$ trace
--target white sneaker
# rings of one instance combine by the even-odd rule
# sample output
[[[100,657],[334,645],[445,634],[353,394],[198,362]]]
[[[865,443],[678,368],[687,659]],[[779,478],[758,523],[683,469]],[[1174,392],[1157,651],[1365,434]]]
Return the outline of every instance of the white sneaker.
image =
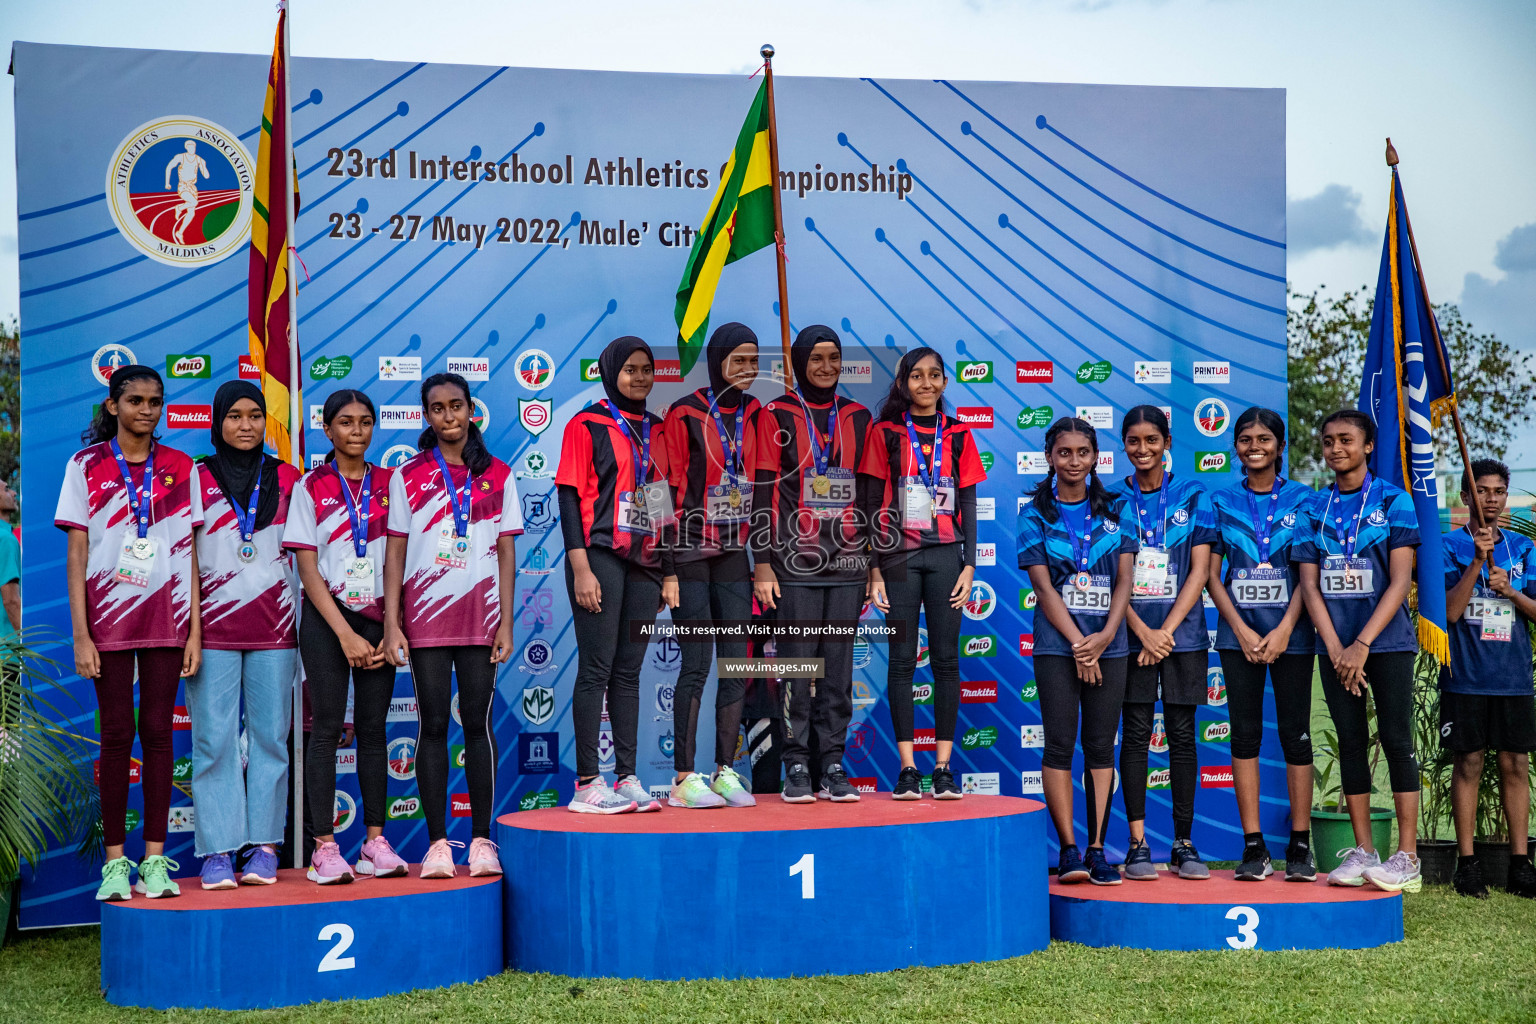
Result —
[[[568,805],[568,810],[580,813],[613,814],[629,812],[636,810],[636,802],[620,796],[610,787],[601,775],[585,785],[577,784],[572,799]]]
[[[1381,865],[1381,861],[1377,853],[1364,851],[1363,847],[1358,846],[1348,851],[1343,860],[1328,876],[1327,880],[1330,885],[1357,887],[1365,884],[1365,870]]]
[[[443,839],[432,843],[420,866],[419,877],[423,879],[445,879],[455,877],[456,871],[451,847],[463,848],[464,843],[456,841]]]
[[[1364,870],[1363,877],[1375,887],[1384,891],[1418,893],[1422,887],[1420,862],[1416,855],[1400,850],[1385,862]]]
[[[635,775],[628,775],[621,780],[615,790],[619,797],[634,801],[638,812],[660,811],[661,807],[660,801],[651,796]]]
[[[474,877],[503,875],[503,870],[499,857],[497,844],[487,838],[473,838],[469,848],[468,860],[470,875]]]

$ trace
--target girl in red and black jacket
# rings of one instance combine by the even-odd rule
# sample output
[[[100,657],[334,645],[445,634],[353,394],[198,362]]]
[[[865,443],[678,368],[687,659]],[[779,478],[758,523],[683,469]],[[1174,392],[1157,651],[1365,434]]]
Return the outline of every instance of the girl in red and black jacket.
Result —
[[[606,398],[578,413],[565,427],[556,477],[566,558],[566,582],[571,601],[579,656],[573,703],[578,777],[570,811],[607,814],[660,809],[635,774],[639,702],[639,676],[647,643],[633,633],[652,624],[661,604],[676,608],[679,594],[669,546],[658,544],[659,534],[675,522],[662,420],[646,410],[646,399],[654,384],[654,357],[646,342],[627,335],[610,342],[597,363]],[[611,789],[599,772],[599,735],[605,695],[613,730],[618,784]]]
[[[916,664],[919,612],[926,609],[929,650],[933,668],[936,760],[931,783],[935,799],[958,799],[963,795],[949,767],[959,703],[959,638],[963,606],[969,596],[974,572],[976,545],[976,484],[987,477],[968,427],[947,417],[942,398],[947,379],[941,355],[929,347],[920,347],[907,352],[898,363],[892,384],[865,448],[859,474],[871,484],[862,489],[872,532],[871,598],[897,630],[890,643],[887,693],[902,767],[892,796],[899,800],[920,800],[922,776],[913,758],[914,718],[912,684]]]
[[[865,603],[869,581],[868,529],[856,495],[856,477],[872,418],[866,407],[835,395],[841,371],[841,342],[834,330],[817,324],[799,332],[790,352],[797,391],[768,402],[757,415],[755,509],[763,524],[752,529],[755,597],[764,608],[777,608],[779,620],[807,624],[856,624]],[[841,803],[860,799],[841,764],[852,707],[853,637],[778,640],[777,655],[782,659],[824,658],[823,678],[815,681],[814,712],[810,678],[785,679],[785,784],[780,796],[787,802],[812,802],[818,796]],[[819,795],[811,793],[809,731],[816,728],[822,770]]]
[[[747,393],[759,370],[757,336],[742,323],[728,323],[714,330],[705,352],[710,384],[672,403],[663,425],[671,481],[677,498],[678,526],[674,554],[681,598],[674,621],[705,628],[717,623],[745,623],[751,619],[752,581],[746,539],[752,508],[757,400]],[[689,808],[754,806],[756,801],[732,767],[741,724],[745,686],[742,677],[720,677],[715,702],[715,771],[709,780],[695,770],[696,742],[700,704],[716,642],[708,637],[682,638],[680,670],[674,696],[675,777],[668,805]],[[719,640],[721,658],[744,658],[749,653],[747,640]]]

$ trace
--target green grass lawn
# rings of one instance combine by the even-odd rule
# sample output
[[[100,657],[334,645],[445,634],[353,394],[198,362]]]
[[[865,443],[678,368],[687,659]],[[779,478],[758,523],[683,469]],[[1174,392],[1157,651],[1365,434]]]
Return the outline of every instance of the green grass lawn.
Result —
[[[1536,1021],[1536,902],[1498,893],[1484,903],[1455,896],[1448,888],[1430,887],[1406,901],[1406,941],[1383,948],[1364,951],[1171,953],[1096,949],[1056,942],[1043,952],[1008,961],[874,975],[766,981],[668,983],[583,980],[508,972],[481,983],[368,1001],[246,1013],[131,1011],[107,1005],[99,995],[98,935],[92,928],[26,934],[0,951],[0,1020],[19,1024],[231,1020],[389,1024],[397,1022],[616,1022],[725,1021],[735,1024],[812,1021],[1067,1022],[1113,1021],[1240,1022],[1523,1022]],[[144,950],[169,973],[197,949]],[[836,963],[836,936],[822,937],[829,965]]]

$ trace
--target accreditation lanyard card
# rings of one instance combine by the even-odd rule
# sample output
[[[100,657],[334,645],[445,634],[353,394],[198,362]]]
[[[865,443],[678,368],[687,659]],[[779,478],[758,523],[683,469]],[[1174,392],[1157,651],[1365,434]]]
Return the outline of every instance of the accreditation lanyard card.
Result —
[[[1238,569],[1228,586],[1229,590],[1237,604],[1244,607],[1287,606],[1290,600],[1288,569],[1272,568]]]
[[[646,506],[647,512],[653,528],[660,528],[672,525],[676,520],[670,485],[664,479],[645,484],[641,487],[639,493]]]
[[[1110,608],[1112,586],[1110,576],[1079,573],[1068,578],[1061,588],[1061,597],[1070,612],[1093,615],[1107,615]]]
[[[438,527],[438,541],[435,562],[437,566],[452,569],[466,569],[469,561],[470,542],[468,536],[458,536],[452,522],[444,521]]]
[[[934,490],[930,490],[919,476],[904,476],[900,481],[903,498],[903,520],[905,528],[925,530],[932,529],[935,516],[954,516],[956,491],[954,477],[940,477]]]
[[[1512,642],[1515,613],[1513,600],[1501,598],[1485,588],[1478,587],[1479,594],[1475,595],[1468,606],[1466,618],[1480,625],[1480,639],[1488,641]]]
[[[1169,568],[1169,556],[1168,551],[1153,547],[1142,547],[1137,553],[1134,566],[1132,598],[1144,600],[1173,597],[1177,589],[1176,577]]]
[[[375,563],[373,558],[368,556],[360,556],[352,559],[346,564],[343,588],[343,600],[348,606],[357,607],[372,604],[375,598]]]
[[[1346,558],[1340,555],[1328,555],[1320,568],[1320,583],[1323,596],[1328,599],[1357,599],[1374,597],[1374,567],[1368,558]]]
[[[750,489],[726,482],[709,487],[706,494],[706,515],[709,522],[719,524],[743,523],[749,520],[752,507],[752,495]]]
[[[831,518],[838,515],[855,502],[855,475],[852,469],[830,466],[821,474],[810,468],[802,470],[801,505],[822,518]]]
[[[130,537],[124,541],[118,562],[115,577],[117,582],[143,588],[148,588],[157,550],[157,542],[151,537]]]

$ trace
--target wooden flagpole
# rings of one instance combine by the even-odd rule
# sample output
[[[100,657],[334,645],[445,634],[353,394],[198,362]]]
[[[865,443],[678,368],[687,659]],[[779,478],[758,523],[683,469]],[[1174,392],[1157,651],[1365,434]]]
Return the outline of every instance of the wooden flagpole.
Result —
[[[770,168],[772,179],[772,204],[774,217],[776,258],[782,355],[784,368],[786,394],[794,389],[794,369],[790,358],[791,330],[788,308],[786,261],[781,198],[778,145],[773,80],[772,61],[775,51],[771,44],[764,44],[760,51],[764,63],[768,124]]]
[[[299,360],[295,272],[296,212],[293,197],[297,183],[290,179],[283,198],[287,222],[285,242],[285,253],[288,290],[289,410],[290,457],[300,472],[304,471],[303,439],[306,425],[302,417],[302,370]],[[292,735],[290,773],[293,813],[290,821],[292,862],[298,868],[305,867],[304,833],[305,801],[303,722],[303,692],[299,672],[296,668],[292,694]],[[288,0],[284,0],[282,46],[285,152],[280,156],[285,162],[285,179],[294,176],[296,168],[292,128],[291,57],[291,12]]]

